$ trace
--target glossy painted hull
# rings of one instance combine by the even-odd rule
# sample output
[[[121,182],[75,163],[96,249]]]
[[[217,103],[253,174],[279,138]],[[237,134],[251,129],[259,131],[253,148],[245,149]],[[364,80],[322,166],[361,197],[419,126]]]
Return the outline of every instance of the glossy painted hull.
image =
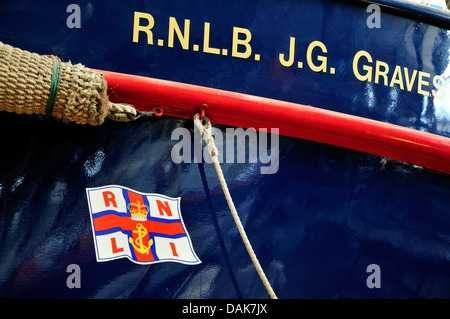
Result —
[[[0,115],[0,131],[3,137],[0,167],[0,298],[268,298],[267,294],[250,260],[234,224],[212,164],[196,161],[176,164],[171,156],[172,148],[180,141],[171,136],[176,128],[185,128],[193,133],[192,120],[158,117],[125,124],[108,121],[100,127],[89,127],[39,120],[35,117],[5,113]],[[217,1],[210,3],[200,1],[136,1],[80,2],[81,28],[68,28],[68,2],[19,1],[0,5],[0,41],[40,54],[54,54],[63,59],[98,69],[185,83],[306,105],[397,125],[450,138],[448,102],[450,33],[446,16],[441,14],[431,23],[434,12],[413,6],[399,6],[397,11],[387,10],[400,2],[381,1],[381,28],[368,28],[367,2],[333,1]],[[236,206],[253,247],[278,298],[450,298],[450,178],[447,174],[357,151],[286,136],[279,136],[277,173],[261,174],[264,164],[260,155],[241,163],[223,163],[224,173]],[[170,263],[141,266],[124,259],[99,263],[96,259],[85,189],[112,184],[122,185],[139,191],[181,198],[183,217],[201,264],[194,266]],[[153,17],[152,41],[149,45],[149,34],[142,30],[134,40],[136,11]],[[80,265],[82,288],[67,288],[67,267],[72,264]],[[380,288],[370,288],[371,274],[367,266],[375,264],[380,267]],[[288,60],[291,38],[295,38],[295,57],[290,67]],[[327,57],[327,66],[321,70],[321,56]],[[189,21],[189,41],[185,39],[186,21]],[[366,76],[371,66],[371,80],[357,79]],[[369,53],[355,60],[360,50]],[[415,10],[427,14],[403,14]],[[226,133],[226,126],[220,125],[221,132]],[[247,42],[249,31],[253,40]]]

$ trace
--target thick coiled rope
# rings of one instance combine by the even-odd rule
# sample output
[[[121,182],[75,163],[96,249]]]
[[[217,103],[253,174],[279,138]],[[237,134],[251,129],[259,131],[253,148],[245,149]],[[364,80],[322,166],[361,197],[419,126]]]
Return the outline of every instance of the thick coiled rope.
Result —
[[[153,115],[152,112],[138,112],[132,105],[111,103],[108,99],[107,92],[107,83],[102,74],[94,70],[87,68],[80,64],[73,65],[69,62],[61,62],[57,57],[40,55],[16,48],[0,42],[0,111],[6,111],[21,114],[32,114],[43,115],[56,118],[66,123],[71,122],[82,124],[99,125],[103,123],[106,117],[119,121],[131,121],[139,117]]]

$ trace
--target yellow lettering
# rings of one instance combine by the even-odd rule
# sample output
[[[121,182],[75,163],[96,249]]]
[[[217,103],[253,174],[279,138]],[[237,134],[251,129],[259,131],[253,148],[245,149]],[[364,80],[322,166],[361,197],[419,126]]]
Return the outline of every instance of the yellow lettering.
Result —
[[[392,87],[396,84],[400,84],[399,85],[402,91],[403,89],[404,91],[404,86],[403,82],[401,69],[400,66],[397,65],[395,69],[390,83],[390,87]]]
[[[326,72],[327,64],[327,58],[324,56],[318,56],[317,59],[318,61],[323,62],[318,66],[317,66],[313,63],[312,58],[312,53],[315,48],[318,47],[322,50],[323,53],[327,53],[327,50],[325,46],[322,42],[318,41],[314,41],[308,46],[307,53],[307,62],[309,67],[315,72]]]
[[[443,87],[439,84],[438,80],[440,80],[443,86],[444,82],[444,78],[442,76],[436,75],[433,79],[433,83],[434,87],[439,91],[432,90],[432,94],[438,99],[442,99],[444,96],[444,92]]]
[[[251,55],[252,49],[250,45],[250,42],[252,38],[252,36],[251,32],[247,29],[243,28],[233,27],[232,53],[232,57],[234,57],[246,59],[250,57]],[[245,51],[243,52],[239,52],[238,49],[239,45],[244,46],[245,46]],[[239,39],[239,34],[243,34],[245,35],[245,39]]]
[[[141,12],[134,12],[133,38],[133,42],[138,43],[139,41],[139,32],[145,32],[147,36],[147,42],[149,45],[153,45],[153,35],[152,31],[151,31],[154,26],[155,22],[153,17],[150,14]],[[148,22],[149,23],[145,26],[140,25],[140,20],[145,18]]]
[[[389,72],[389,68],[388,64],[382,61],[376,61],[375,72],[375,77],[374,81],[377,85],[379,82],[379,77],[382,76],[384,80],[384,85],[388,86],[388,80],[387,73]],[[380,67],[381,69],[382,66],[384,69],[385,70],[381,71]]]
[[[186,19],[185,18],[184,25],[184,33],[182,33],[178,24],[175,18],[170,16],[169,21],[168,46],[170,48],[174,48],[174,36],[175,32],[181,45],[184,50],[188,50],[189,48],[190,26],[190,20]]]
[[[363,70],[367,72],[364,76],[359,73],[358,66],[360,58],[364,56],[370,64],[371,63],[373,62],[371,55],[367,52],[363,50],[361,50],[356,53],[353,60],[353,72],[356,78],[361,81],[367,81],[371,82],[372,80],[372,68],[371,66],[363,65]]]
[[[429,84],[429,82],[422,79],[425,77],[429,78],[430,76],[430,74],[425,72],[419,71],[418,82],[418,88],[417,92],[420,94],[428,96],[430,92],[422,90],[422,86],[424,85],[428,86]]]
[[[412,89],[414,84],[415,79],[417,74],[417,70],[414,70],[410,80],[409,75],[409,71],[405,66],[404,68],[405,76],[405,80],[407,88],[407,91],[411,92]]]
[[[292,66],[294,62],[295,48],[295,37],[290,37],[289,56],[289,58],[286,62],[285,55],[282,53],[280,53],[279,56],[279,60],[282,65],[286,67],[290,67]]]
[[[205,22],[204,27],[204,35],[203,52],[208,53],[219,55],[220,55],[221,50],[217,48],[214,48],[210,47],[210,24],[209,22]]]

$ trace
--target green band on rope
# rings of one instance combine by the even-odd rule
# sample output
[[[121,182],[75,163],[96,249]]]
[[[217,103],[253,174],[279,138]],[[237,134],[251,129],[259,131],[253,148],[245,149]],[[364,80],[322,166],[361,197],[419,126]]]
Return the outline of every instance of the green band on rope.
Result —
[[[56,56],[51,56],[53,61],[53,67],[51,79],[51,83],[49,95],[46,107],[46,117],[49,118],[52,116],[53,111],[59,87],[61,68],[61,64],[59,58],[55,57]]]

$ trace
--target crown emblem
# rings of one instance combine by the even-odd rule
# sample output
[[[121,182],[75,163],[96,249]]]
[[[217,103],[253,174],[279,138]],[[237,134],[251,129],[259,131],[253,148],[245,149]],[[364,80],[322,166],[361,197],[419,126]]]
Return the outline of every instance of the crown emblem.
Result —
[[[131,203],[128,205],[128,209],[130,212],[132,221],[133,220],[143,221],[147,220],[148,211],[149,211],[148,207],[146,205],[142,205],[140,201],[138,199],[136,203]]]

